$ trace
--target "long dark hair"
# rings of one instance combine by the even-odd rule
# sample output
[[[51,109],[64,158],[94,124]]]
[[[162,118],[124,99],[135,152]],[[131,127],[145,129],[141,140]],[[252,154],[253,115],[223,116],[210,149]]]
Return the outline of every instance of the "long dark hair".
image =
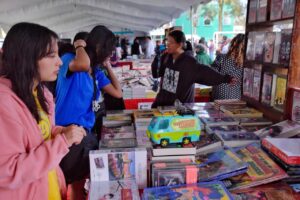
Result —
[[[34,117],[38,122],[40,119],[37,106],[33,94],[34,80],[38,80],[40,82],[37,87],[37,94],[39,102],[43,110],[47,113],[49,113],[46,99],[43,92],[44,88],[41,82],[38,67],[38,61],[49,54],[53,48],[53,41],[57,39],[58,37],[56,33],[43,26],[36,24],[23,22],[14,25],[8,32],[3,44],[2,64],[1,69],[1,76],[4,76],[10,80],[12,84],[12,89],[16,94],[23,101]]]
[[[107,27],[100,25],[93,28],[88,37],[86,42],[87,44],[86,50],[90,58],[92,68],[100,64],[102,64],[105,59],[112,54],[112,53],[115,48],[116,40],[115,36],[112,31],[110,31]]]

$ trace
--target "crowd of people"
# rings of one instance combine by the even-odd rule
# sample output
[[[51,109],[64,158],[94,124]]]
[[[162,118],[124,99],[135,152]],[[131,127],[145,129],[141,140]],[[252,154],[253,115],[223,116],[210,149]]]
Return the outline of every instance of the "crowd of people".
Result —
[[[46,27],[31,23],[17,23],[9,30],[3,44],[0,56],[0,129],[0,189],[1,199],[66,199],[66,183],[71,185],[71,199],[84,199],[83,185],[85,180],[89,175],[89,165],[88,152],[98,147],[97,135],[102,125],[102,112],[105,108],[105,99],[111,98],[118,102],[111,105],[111,109],[124,109],[121,86],[113,72],[112,67],[118,58],[126,58],[128,41],[124,40],[120,42],[110,29],[104,26],[96,26],[89,33],[83,32],[76,35],[72,45],[58,47],[58,37],[56,33]],[[194,57],[192,45],[186,41],[184,33],[178,30],[173,30],[163,42],[154,45],[150,37],[146,39],[145,51],[140,47],[139,40],[135,40],[131,49],[131,53],[138,56],[144,54],[147,59],[157,54],[152,64],[152,73],[154,78],[160,77],[160,88],[152,107],[173,105],[176,99],[183,103],[194,102],[194,83],[213,85],[213,98],[239,98],[241,91],[241,80],[244,46],[244,35],[240,34],[231,40],[227,54],[220,53],[213,62],[210,52],[210,46],[203,41],[195,48],[198,56]],[[47,82],[57,80],[56,84],[52,88],[52,94],[46,86]],[[203,52],[208,52],[207,56],[203,57]]]

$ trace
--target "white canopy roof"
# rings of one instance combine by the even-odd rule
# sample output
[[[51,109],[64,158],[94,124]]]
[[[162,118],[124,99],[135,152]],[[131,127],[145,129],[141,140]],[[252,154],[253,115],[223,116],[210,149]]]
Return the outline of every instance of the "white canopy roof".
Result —
[[[88,31],[96,25],[104,25],[115,31],[125,30],[127,29],[135,31],[147,32],[164,24],[169,22],[173,19],[177,17],[191,6],[207,0],[1,0],[0,13],[0,24],[6,31],[9,27],[18,22],[34,22],[48,27],[61,35],[68,35],[76,32],[85,30]]]

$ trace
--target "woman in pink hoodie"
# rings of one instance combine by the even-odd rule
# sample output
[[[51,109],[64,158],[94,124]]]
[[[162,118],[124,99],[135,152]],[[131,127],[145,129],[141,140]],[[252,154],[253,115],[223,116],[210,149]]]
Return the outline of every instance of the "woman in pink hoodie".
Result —
[[[52,94],[43,86],[43,81],[54,81],[57,77],[59,67],[62,63],[58,55],[57,34],[45,27],[36,24],[28,23],[18,23],[10,29],[5,39],[0,57],[1,62],[0,71],[0,185],[0,199],[20,200],[21,199],[27,200],[62,199],[65,197],[65,181],[59,166],[60,161],[69,151],[68,147],[74,144],[80,143],[85,133],[83,128],[73,125],[66,127],[61,127],[55,126],[54,117],[54,106]]]

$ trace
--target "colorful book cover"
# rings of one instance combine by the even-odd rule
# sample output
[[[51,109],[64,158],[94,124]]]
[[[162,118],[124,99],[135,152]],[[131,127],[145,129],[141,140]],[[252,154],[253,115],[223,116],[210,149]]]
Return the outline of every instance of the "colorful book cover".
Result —
[[[252,93],[253,81],[253,69],[249,68],[244,68],[243,75],[243,95],[250,97]]]
[[[258,0],[250,0],[249,10],[248,15],[248,24],[253,23],[257,22],[256,21],[256,17],[257,7]]]
[[[269,63],[271,63],[273,59],[274,48],[276,36],[276,33],[274,32],[267,32],[266,34],[264,48],[264,62]]]
[[[293,17],[295,12],[296,2],[296,0],[283,0],[283,5],[282,18],[284,18]]]
[[[244,147],[236,150],[237,155],[245,162],[249,164],[247,172],[238,176],[232,177],[225,180],[225,184],[229,190],[242,189],[260,185],[280,180],[289,176],[271,159],[268,156],[261,148],[259,144],[254,143]]]
[[[270,137],[274,137],[285,138],[292,137],[299,134],[300,126],[300,124],[294,121],[289,120],[285,120],[285,121],[280,122],[271,126],[269,126],[263,129],[256,131],[255,134],[259,136],[261,138]]]
[[[300,122],[300,91],[298,91],[294,90],[293,95],[292,106],[292,110],[291,117],[292,121],[295,121]]]
[[[276,20],[281,19],[282,11],[283,7],[282,9],[282,4],[283,0],[271,0],[271,5],[270,16],[270,20]]]
[[[273,75],[269,73],[264,73],[263,78],[262,94],[261,98],[261,102],[267,105],[271,105],[272,89],[272,83]]]
[[[96,182],[91,182],[90,186],[89,195],[89,200],[105,200],[109,199],[116,200],[140,200],[139,192],[138,187],[134,179],[131,179],[127,180],[110,181]]]
[[[256,99],[255,100],[259,101],[260,93],[261,77],[261,69],[254,69],[253,76],[253,82],[252,95],[251,93],[252,98]]]
[[[236,200],[255,200],[253,199],[260,200],[277,200],[281,199],[288,200],[296,200],[296,198],[294,195],[292,188],[288,185],[284,183],[276,183],[274,184],[269,184],[246,189],[238,190],[231,191],[233,196]]]
[[[290,57],[290,53],[292,45],[292,30],[288,29],[290,30],[283,30],[281,34],[281,41],[279,55],[279,61],[280,63],[285,65],[286,66],[290,65],[289,64]]]
[[[257,17],[256,21],[258,22],[262,22],[266,21],[267,15],[267,2],[269,1],[265,0],[258,0],[259,2],[258,4]]]
[[[248,35],[247,46],[246,55],[246,59],[250,61],[253,60],[255,60],[255,38],[256,32],[249,32]]]
[[[274,100],[274,108],[280,111],[284,111],[285,102],[286,98],[286,92],[287,80],[285,76],[279,76],[278,74],[276,81],[275,97]]]
[[[262,141],[262,145],[285,163],[289,165],[299,165],[300,167],[300,139],[298,138],[264,138]]]
[[[144,191],[142,199],[145,200],[172,199],[186,199],[201,200],[205,199],[214,200],[233,200],[233,198],[224,185],[224,184],[218,181],[202,183],[184,185],[170,186],[161,187],[149,188],[144,189]]]
[[[264,44],[265,36],[265,32],[256,32],[255,37],[255,61],[263,61]]]
[[[223,150],[225,149],[215,152],[204,155],[197,155],[196,158],[196,162],[199,163],[198,182],[204,182],[214,180],[220,180],[224,179],[241,174],[246,172],[248,165],[248,164],[242,161],[232,150],[228,149]]]
[[[91,181],[113,181],[127,179],[136,179],[139,188],[143,188],[146,187],[147,181],[147,153],[146,149],[142,148],[130,148],[128,149],[102,150],[91,151],[89,155],[90,161],[90,175]]]

